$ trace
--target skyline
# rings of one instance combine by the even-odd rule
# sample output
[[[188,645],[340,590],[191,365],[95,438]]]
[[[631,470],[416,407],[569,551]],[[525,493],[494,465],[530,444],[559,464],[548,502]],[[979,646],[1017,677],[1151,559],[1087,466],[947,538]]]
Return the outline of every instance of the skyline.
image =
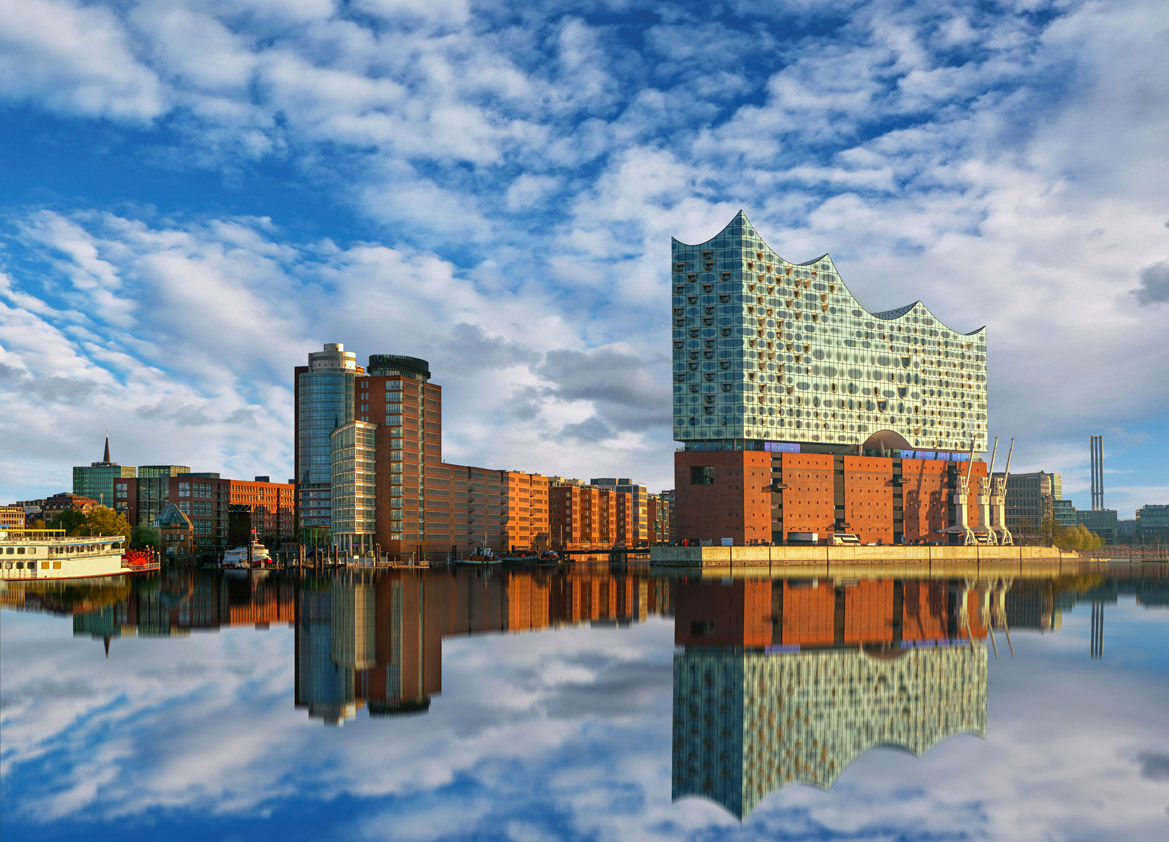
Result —
[[[830,252],[847,286],[870,311],[921,301],[958,332],[987,328],[990,436],[1018,437],[1013,471],[1057,471],[1077,508],[1089,509],[1088,435],[1105,435],[1105,505],[1127,518],[1137,506],[1169,500],[1169,395],[1156,375],[1169,369],[1163,324],[1169,311],[1169,176],[1161,142],[1169,132],[1169,82],[1157,71],[1169,15],[1158,2],[1000,4],[794,3],[772,16],[741,4],[677,8],[635,3],[558,4],[556,13],[458,2],[327,1],[77,4],[60,0],[0,0],[0,213],[0,393],[8,410],[1,422],[0,497],[19,500],[68,489],[71,467],[96,461],[108,426],[113,460],[125,465],[179,463],[233,477],[292,477],[292,369],[325,342],[342,342],[360,358],[383,352],[427,358],[444,395],[444,453],[453,462],[568,476],[629,475],[655,492],[672,486],[669,238],[702,243],[742,209],[782,257],[797,264]]]

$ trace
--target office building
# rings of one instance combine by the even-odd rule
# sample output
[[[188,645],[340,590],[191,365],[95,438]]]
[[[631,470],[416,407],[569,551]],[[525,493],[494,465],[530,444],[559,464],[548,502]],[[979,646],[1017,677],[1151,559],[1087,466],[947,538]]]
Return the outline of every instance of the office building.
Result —
[[[1136,510],[1135,535],[1137,541],[1142,544],[1164,546],[1169,546],[1169,505],[1147,504]]]
[[[791,532],[856,533],[864,542],[905,543],[940,540],[940,533],[961,541],[979,524],[977,506],[965,507],[966,524],[957,523],[956,494],[968,478],[973,489],[986,474],[986,464],[968,465],[970,454],[987,450],[986,329],[961,334],[942,324],[921,302],[884,312],[869,312],[850,293],[827,254],[806,264],[790,264],[771,250],[740,211],[719,235],[700,245],[672,242],[674,438],[685,446],[674,458],[679,538],[750,543],[781,541]]]
[[[91,463],[88,467],[78,466],[73,468],[73,494],[93,499],[103,506],[114,508],[114,480],[135,476],[135,468],[123,466],[111,461],[110,456],[109,437],[106,435],[103,457],[101,461]]]
[[[1116,545],[1118,534],[1118,520],[1116,510],[1104,509],[1098,509],[1090,511],[1076,511],[1077,524],[1085,526],[1088,530],[1100,536],[1106,545]]]
[[[294,470],[296,486],[296,520],[304,542],[318,543],[330,528],[332,476],[331,433],[338,427],[355,419],[355,379],[363,371],[356,363],[356,354],[346,351],[341,343],[324,345],[323,351],[308,354],[308,365],[294,368]]]
[[[112,508],[124,515],[132,526],[142,523],[150,524],[160,515],[170,499],[170,479],[191,472],[190,466],[166,465],[148,465],[137,468],[137,477],[125,478],[115,482]]]
[[[1072,500],[1060,499],[1057,495],[1052,501],[1052,518],[1056,524],[1064,528],[1071,528],[1077,526],[1077,513]]]
[[[196,555],[207,555],[247,543],[253,528],[257,538],[272,551],[290,550],[295,545],[295,490],[292,484],[227,479],[214,472],[187,472],[170,475],[170,469],[177,466],[154,466],[159,469],[159,488],[150,490],[151,495],[161,496],[162,509],[172,502],[192,523],[192,552]],[[138,506],[141,477],[115,480],[114,497],[131,526],[150,523]]]
[[[17,505],[10,505],[8,506],[0,506],[0,529],[8,529],[23,528],[25,525],[25,510],[23,506]]]
[[[1059,482],[1059,475],[1041,471],[1026,473],[1013,473],[1007,478],[1004,514],[1006,526],[1017,538],[1027,541],[1039,540],[1042,525],[1054,519],[1056,498],[1054,489]],[[1061,516],[1066,516],[1066,509],[1061,507]]]
[[[485,545],[498,552],[551,547],[602,549],[644,543],[648,534],[648,495],[644,487],[627,478],[603,478],[604,489],[590,485],[587,492],[558,492],[554,501],[549,478],[540,474],[452,464],[442,461],[442,388],[432,382],[428,361],[411,356],[372,354],[365,369],[339,344],[330,344],[322,354],[310,354],[310,366],[297,367],[298,494],[302,540],[311,544],[328,542],[353,555],[383,554],[398,557],[463,553]],[[327,430],[330,472],[327,492],[312,467],[318,435]],[[310,410],[308,403],[334,407],[352,385],[350,412]],[[552,535],[552,509],[558,504],[564,507]],[[322,514],[325,499],[329,501],[327,517]]]

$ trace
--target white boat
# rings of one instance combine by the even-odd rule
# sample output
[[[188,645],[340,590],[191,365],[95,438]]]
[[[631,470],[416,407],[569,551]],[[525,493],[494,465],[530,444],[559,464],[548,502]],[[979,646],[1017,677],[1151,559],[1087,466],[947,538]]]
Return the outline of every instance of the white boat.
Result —
[[[248,545],[226,550],[221,564],[222,568],[249,568],[249,566],[263,566],[272,564],[272,560],[268,549],[261,542],[253,541]],[[249,565],[249,545],[251,552],[251,565]]]
[[[44,529],[35,530],[19,529],[1,529],[0,534],[0,579],[7,581],[36,581],[91,578],[125,575],[132,571],[123,561],[125,537],[121,535],[75,537],[65,536],[64,530]]]

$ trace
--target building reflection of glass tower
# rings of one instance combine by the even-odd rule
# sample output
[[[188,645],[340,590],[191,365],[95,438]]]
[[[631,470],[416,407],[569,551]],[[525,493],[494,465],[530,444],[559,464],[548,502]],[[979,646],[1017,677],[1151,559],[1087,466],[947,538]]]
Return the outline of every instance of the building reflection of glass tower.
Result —
[[[676,640],[686,647],[674,656],[673,799],[695,794],[715,801],[741,819],[772,792],[790,783],[807,783],[827,789],[856,757],[873,747],[895,747],[920,755],[943,739],[962,732],[986,736],[987,654],[977,610],[982,595],[965,584],[862,582],[845,587],[822,581],[806,587],[794,582],[739,582],[729,584],[691,583],[679,590]]]

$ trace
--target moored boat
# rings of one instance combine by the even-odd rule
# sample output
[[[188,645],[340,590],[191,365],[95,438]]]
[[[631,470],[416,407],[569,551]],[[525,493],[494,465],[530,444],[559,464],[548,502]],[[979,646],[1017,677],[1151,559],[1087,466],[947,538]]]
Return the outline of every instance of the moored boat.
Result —
[[[265,567],[273,564],[269,550],[260,542],[253,539],[250,544],[226,550],[221,563],[222,568],[236,568]]]
[[[501,563],[503,559],[492,551],[490,547],[481,546],[475,549],[471,554],[454,558],[451,562],[455,564],[472,565],[492,565]]]
[[[1,529],[0,534],[0,579],[8,581],[33,581],[94,578],[124,575],[133,571],[123,560],[125,537],[121,535],[109,536],[67,536],[60,529]]]

